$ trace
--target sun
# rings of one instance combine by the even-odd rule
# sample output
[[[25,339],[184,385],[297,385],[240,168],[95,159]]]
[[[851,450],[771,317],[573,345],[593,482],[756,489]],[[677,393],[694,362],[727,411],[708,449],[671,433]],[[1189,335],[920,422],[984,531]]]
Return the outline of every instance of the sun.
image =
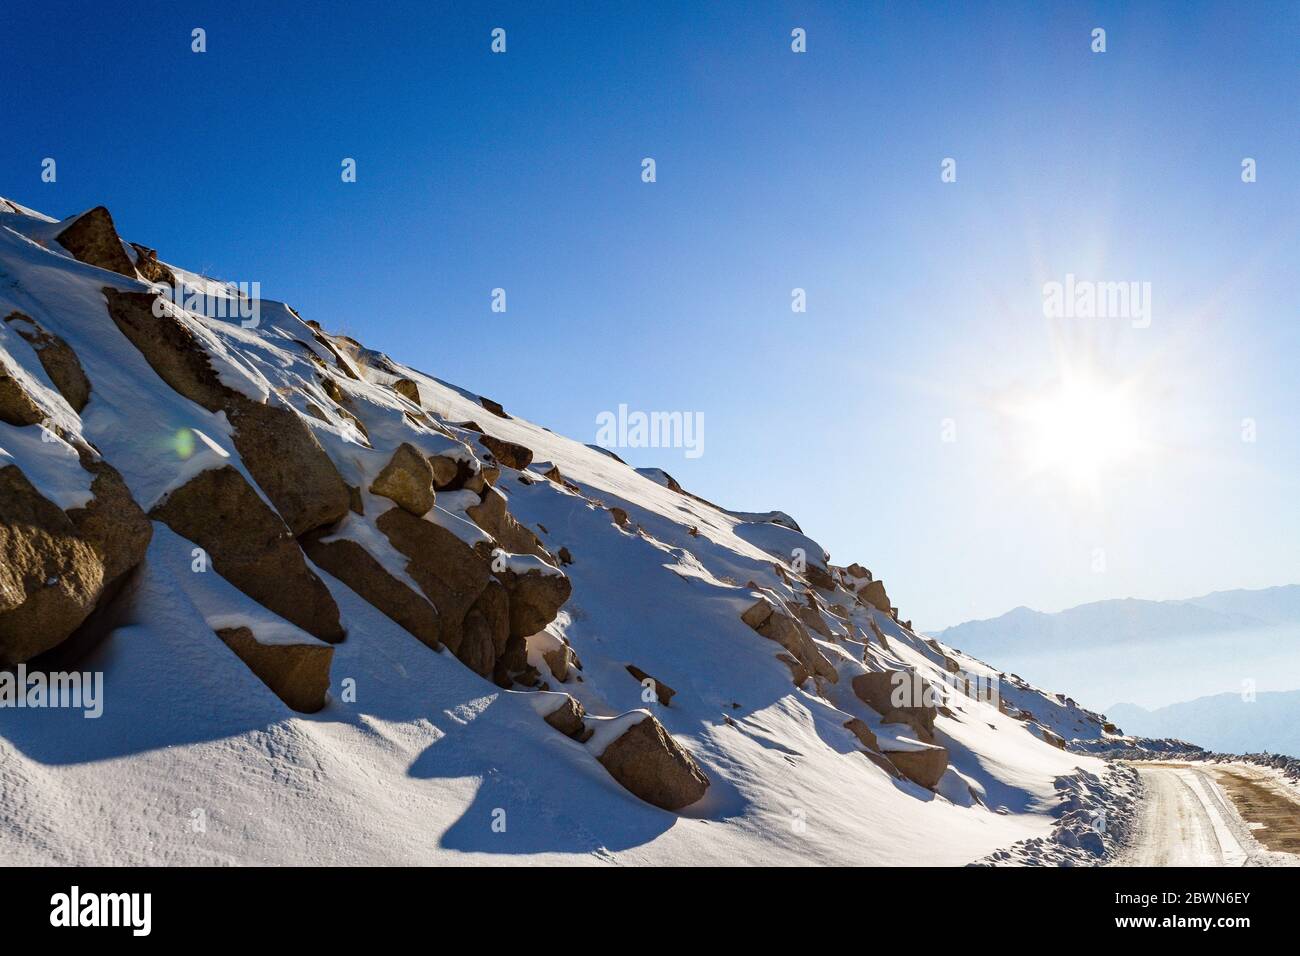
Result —
[[[1049,389],[1014,406],[1010,411],[1024,426],[1026,462],[1030,474],[1055,474],[1076,491],[1098,492],[1102,476],[1136,460],[1144,446],[1139,421],[1139,411],[1130,387],[1106,382],[1083,374],[1071,374]]]

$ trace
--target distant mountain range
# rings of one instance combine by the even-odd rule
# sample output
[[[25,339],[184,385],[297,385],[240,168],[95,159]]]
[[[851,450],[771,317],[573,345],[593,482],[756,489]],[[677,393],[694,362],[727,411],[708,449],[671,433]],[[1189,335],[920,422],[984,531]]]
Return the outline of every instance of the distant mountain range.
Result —
[[[1021,606],[996,618],[968,622],[951,627],[933,635],[946,643],[976,655],[996,657],[1007,652],[1050,651],[1055,648],[1076,650],[1082,647],[1099,647],[1135,642],[1149,643],[1163,639],[1236,631],[1300,622],[1300,584],[1256,590],[1228,590],[1184,600],[1153,601],[1128,598],[1093,602],[1055,613],[1045,613]]]
[[[1252,700],[1245,700],[1241,694],[1224,693],[1150,710],[1131,704],[1117,704],[1107,709],[1107,716],[1127,733],[1158,738],[1174,737],[1190,741],[1212,750],[1234,753],[1268,751],[1300,756],[1300,690],[1285,692],[1260,693]]]

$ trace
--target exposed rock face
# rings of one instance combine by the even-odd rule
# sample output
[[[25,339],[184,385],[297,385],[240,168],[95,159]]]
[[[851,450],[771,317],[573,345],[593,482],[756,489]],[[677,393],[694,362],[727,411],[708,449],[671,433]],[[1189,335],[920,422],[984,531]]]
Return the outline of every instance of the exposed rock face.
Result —
[[[810,563],[806,566],[805,576],[811,585],[820,589],[828,591],[833,591],[836,585],[833,577],[826,569]]]
[[[313,713],[325,707],[329,686],[333,647],[319,644],[261,644],[249,628],[239,627],[216,631],[223,642],[290,708],[303,713]]]
[[[779,644],[789,652],[807,674],[819,677],[834,683],[838,682],[838,673],[817,648],[802,626],[792,618],[774,608],[764,597],[741,614],[743,621],[762,636]],[[798,679],[798,671],[795,671],[796,683],[803,683]]]
[[[82,467],[94,475],[91,486],[93,498],[85,507],[69,510],[67,514],[84,541],[88,542],[103,561],[105,584],[112,583],[137,566],[144,558],[153,533],[153,527],[148,517],[135,501],[120,474],[104,461],[95,459],[83,451]]]
[[[878,580],[872,580],[863,588],[859,592],[859,598],[865,603],[870,605],[885,614],[891,614],[892,609],[882,581]]]
[[[513,554],[530,554],[541,558],[548,563],[555,563],[553,558],[532,531],[524,527],[508,512],[504,496],[494,488],[484,487],[480,504],[469,507],[465,512],[480,528],[493,536],[503,550]]]
[[[80,413],[88,402],[91,390],[91,385],[76,354],[62,338],[46,331],[31,318],[18,312],[13,312],[4,320],[12,325],[17,333],[32,346],[49,378],[74,410]]]
[[[435,504],[435,495],[433,485],[434,471],[427,459],[412,445],[404,442],[397,449],[388,463],[373,482],[370,489],[372,493],[392,500],[416,517],[424,516]]]
[[[870,729],[867,724],[858,718],[852,718],[843,725],[852,732],[865,747],[872,751],[879,751],[879,745],[877,737]]]
[[[412,380],[404,378],[399,378],[392,385],[393,389],[400,395],[406,398],[417,405],[421,405],[421,400],[418,385]]]
[[[317,530],[301,538],[302,548],[314,563],[340,580],[359,595],[426,645],[435,650],[441,649],[439,616],[432,604],[424,597],[393,576],[361,545],[355,541],[341,538],[326,542],[327,530]]]
[[[56,236],[56,241],[80,261],[135,279],[137,275],[117,233],[111,216],[105,207],[98,206],[75,218],[74,222]]]
[[[302,552],[279,517],[270,510],[237,470],[229,466],[200,473],[154,508],[150,516],[167,524],[173,531],[203,548],[211,559],[212,567],[234,586],[264,606],[322,640],[335,643],[344,638],[337,607],[327,588],[307,566]]]
[[[310,427],[289,408],[261,404],[239,396],[227,406],[227,415],[235,428],[234,443],[244,463],[295,536],[335,523],[346,514],[351,504],[348,489],[329,457],[313,435]]]
[[[945,747],[934,745],[925,745],[923,749],[886,752],[886,756],[905,776],[921,786],[931,790],[938,785],[948,767],[948,752]]]
[[[509,594],[509,632],[512,637],[525,638],[542,630],[555,619],[559,610],[568,599],[573,588],[566,575],[530,570],[522,574],[509,570],[495,573]]]
[[[8,368],[3,360],[0,360],[0,421],[19,427],[41,423],[46,417],[43,411],[33,400],[19,381]]]
[[[112,319],[164,381],[180,394],[213,412],[224,411],[235,428],[234,442],[246,466],[295,536],[340,520],[349,509],[348,488],[306,424],[290,408],[257,403],[221,383],[205,351],[190,329],[171,315],[153,316],[154,294],[145,293],[121,293],[106,287],[104,292]]]
[[[130,243],[136,254],[135,268],[141,277],[150,282],[163,283],[175,287],[177,283],[174,275],[168,267],[159,262],[156,251],[136,243]]]
[[[861,581],[870,581],[872,576],[870,570],[855,562],[845,569],[850,576]]]
[[[635,665],[629,663],[625,669],[639,682],[650,681],[656,697],[663,706],[669,706],[672,698],[676,695],[676,691],[670,687],[647,673]]]
[[[525,446],[484,434],[478,439],[502,465],[518,470],[526,469],[533,459],[533,452]]]
[[[433,483],[436,490],[450,489],[460,472],[460,462],[455,459],[439,454],[428,459],[433,476]]]
[[[495,680],[499,684],[510,686],[508,663],[498,674],[498,663],[503,663],[510,648],[509,620],[510,602],[504,587],[498,581],[489,579],[483,591],[466,613],[462,630],[462,640],[455,652],[460,660],[477,673]],[[522,663],[526,667],[526,655]],[[521,669],[518,661],[515,669]]]
[[[563,644],[558,647],[545,652],[542,657],[556,680],[562,683],[567,681],[575,664],[575,657],[571,648]]]
[[[375,523],[397,550],[408,558],[407,572],[424,592],[438,612],[441,641],[464,663],[483,677],[493,677],[498,661],[506,654],[510,633],[510,601],[505,587],[490,574],[490,561],[445,528],[414,516],[400,508],[392,508],[379,517]]]
[[[917,681],[914,675],[908,672],[891,670],[857,675],[851,683],[857,697],[878,712],[888,722],[899,722],[908,724],[926,741],[932,740],[937,708],[936,703],[929,699],[931,692],[927,685]]]
[[[709,786],[709,780],[689,753],[676,742],[654,716],[647,716],[607,746],[598,759],[611,775],[628,790],[643,800],[668,811],[678,811],[703,797]]]
[[[61,509],[40,494],[16,466],[0,467],[0,667],[22,662],[64,641],[93,610],[105,583],[104,563],[91,545],[81,539],[73,522]]]
[[[505,419],[512,418],[505,411],[502,405],[493,400],[480,396],[479,400],[481,405],[492,414]]]
[[[585,711],[580,702],[567,694],[565,702],[558,708],[545,717],[546,722],[559,731],[569,737],[583,742],[591,737],[592,732],[586,728],[584,720]]]

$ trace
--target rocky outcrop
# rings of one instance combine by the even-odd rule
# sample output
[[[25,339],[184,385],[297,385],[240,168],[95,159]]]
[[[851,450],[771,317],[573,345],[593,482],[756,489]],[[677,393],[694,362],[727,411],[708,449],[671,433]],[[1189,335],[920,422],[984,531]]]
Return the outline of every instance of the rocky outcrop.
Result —
[[[43,411],[30,396],[19,380],[0,358],[0,421],[20,428],[43,422],[46,416]]]
[[[675,812],[701,799],[709,787],[709,780],[691,755],[674,740],[656,718],[648,715],[606,746],[598,759],[610,774],[629,791],[643,800],[666,810]]]
[[[591,737],[592,731],[585,726],[585,711],[581,703],[566,693],[564,702],[544,718],[548,724],[571,738],[584,742]]]
[[[397,449],[388,463],[372,483],[370,490],[373,494],[388,498],[416,517],[424,516],[435,504],[434,472],[428,460],[411,444],[404,442]]]
[[[439,615],[440,639],[456,657],[481,676],[492,678],[498,661],[505,655],[510,634],[510,601],[506,589],[490,572],[490,560],[443,527],[415,517],[401,508],[392,508],[379,517],[375,523],[397,550],[408,559],[407,572],[429,598]]]
[[[111,216],[105,207],[98,206],[77,217],[55,237],[56,241],[79,261],[105,269],[133,279],[137,278],[136,271],[117,233]]]
[[[136,254],[135,269],[140,276],[150,282],[163,283],[173,287],[178,285],[174,274],[168,267],[159,261],[155,250],[133,242],[130,244]]]
[[[512,554],[527,554],[536,556],[552,565],[556,561],[543,546],[535,534],[523,526],[509,513],[504,496],[494,488],[484,487],[480,504],[466,508],[466,513],[480,528],[493,536],[502,549]]]
[[[63,642],[98,607],[111,600],[124,577],[142,561],[152,536],[152,525],[132,497],[120,475],[85,446],[80,445],[80,466],[92,475],[90,500],[83,506],[63,511],[39,493],[16,465],[0,469],[0,665],[24,661]]]
[[[436,490],[454,490],[452,486],[461,471],[461,462],[448,456],[442,455],[436,455],[428,459],[433,477],[433,483]]]
[[[533,459],[533,452],[525,446],[484,434],[479,439],[480,443],[490,451],[497,461],[509,468],[520,470],[526,469]]]
[[[25,661],[65,640],[93,610],[106,582],[103,560],[91,545],[82,539],[68,515],[38,492],[18,467],[12,465],[0,468],[0,667]]]
[[[926,741],[932,740],[937,707],[933,689],[911,672],[889,670],[862,674],[853,677],[852,686],[857,697],[882,715],[884,721],[905,723]]]
[[[91,385],[76,354],[62,338],[47,331],[29,317],[19,312],[13,312],[5,319],[23,339],[31,345],[49,378],[71,407],[80,414],[90,398]]]
[[[421,399],[418,385],[413,380],[405,378],[400,378],[392,383],[392,387],[398,394],[419,406],[421,405]]]
[[[149,293],[124,293],[105,287],[104,292],[113,321],[171,388],[212,412],[224,412],[235,428],[234,442],[246,467],[295,536],[335,522],[348,513],[350,501],[347,487],[306,423],[290,408],[258,403],[222,384],[205,350],[192,331],[172,314],[153,315],[153,304],[158,297]]]
[[[766,598],[761,598],[743,613],[740,619],[762,636],[779,644],[795,659],[806,674],[824,679],[834,683],[838,681],[838,675],[834,667],[820,652],[801,624],[773,606]],[[798,678],[799,672],[795,670],[796,684],[803,683]]]
[[[313,713],[322,709],[327,703],[333,648],[325,644],[291,643],[262,644],[248,627],[217,630],[217,635],[249,668],[266,685],[288,706],[298,712]]]
[[[858,592],[861,601],[886,614],[891,614],[892,610],[883,582],[879,580],[872,580]]]
[[[566,576],[556,571],[545,571],[533,569],[520,573],[508,569],[494,573],[509,593],[509,632],[512,637],[525,638],[542,630],[555,619],[560,609],[570,596],[572,589],[571,583]]]
[[[324,540],[330,533],[322,528],[301,538],[302,547],[313,563],[340,580],[364,599],[433,650],[441,650],[439,614],[426,598],[392,575],[358,542],[344,538]]]
[[[505,419],[509,419],[512,417],[506,413],[502,405],[491,399],[480,396],[479,400],[482,407],[495,416]]]
[[[885,755],[904,776],[923,787],[931,789],[937,786],[947,769],[948,763],[948,752],[945,747],[929,744],[922,744],[916,749],[893,751],[887,751]]]
[[[283,522],[266,504],[235,468],[228,466],[203,472],[171,493],[151,511],[150,516],[167,524],[172,530],[206,550],[214,570],[246,595],[320,639],[336,644],[344,637],[337,606],[323,582],[308,568],[302,552]]]

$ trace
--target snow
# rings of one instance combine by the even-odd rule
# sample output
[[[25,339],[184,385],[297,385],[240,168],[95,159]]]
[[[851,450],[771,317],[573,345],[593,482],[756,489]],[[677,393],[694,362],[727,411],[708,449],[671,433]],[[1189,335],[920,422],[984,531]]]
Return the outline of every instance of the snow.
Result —
[[[405,563],[371,521],[391,505],[366,490],[401,442],[471,463],[476,460],[450,424],[474,420],[495,437],[525,445],[579,490],[501,472],[511,513],[554,553],[568,547],[573,595],[558,619],[529,641],[530,660],[567,641],[583,665],[562,687],[584,706],[595,734],[585,745],[566,738],[539,718],[563,703],[563,694],[504,690],[472,673],[448,652],[434,652],[318,568],[338,603],[348,638],[334,649],[330,703],[310,717],[290,712],[212,632],[218,627],[249,626],[261,642],[315,641],[242,595],[214,572],[194,573],[190,545],[159,524],[124,622],[80,665],[105,674],[106,710],[91,731],[62,711],[0,711],[0,849],[7,862],[352,864],[531,863],[706,865],[959,865],[1054,831],[1060,776],[1103,770],[1101,758],[1058,750],[1035,735],[1039,724],[1070,740],[1096,729],[1095,716],[1022,682],[1000,682],[1009,713],[944,684],[946,657],[975,674],[998,678],[999,671],[912,632],[843,593],[824,599],[846,617],[824,616],[834,639],[813,638],[839,675],[838,683],[794,688],[778,647],[740,621],[757,588],[785,606],[806,603],[803,588],[774,569],[801,548],[811,566],[829,568],[825,551],[784,512],[733,513],[672,489],[657,468],[638,472],[603,450],[566,439],[522,418],[490,415],[474,394],[340,339],[329,339],[361,378],[328,372],[371,438],[352,434],[319,382],[337,360],[288,306],[261,298],[259,326],[185,312],[224,382],[252,399],[284,402],[308,423],[346,482],[360,488],[367,517],[350,515],[331,534],[359,542],[394,576],[412,586]],[[102,286],[145,291],[148,285],[91,268],[40,244],[59,230],[44,219],[0,212],[0,314],[20,310],[70,343],[94,388],[88,406],[68,421],[117,468],[145,508],[204,468],[228,464],[246,474],[226,420],[173,393],[107,317]],[[887,749],[921,746],[908,727],[884,724],[850,689],[855,674],[908,666],[941,686],[950,714],[937,717],[936,736],[951,758],[938,794],[894,778],[866,759],[845,721],[863,719]],[[700,764],[712,783],[704,798],[677,816],[643,803],[614,781],[596,759],[610,741],[651,713]],[[39,430],[4,427],[0,446],[58,504],[79,500],[85,473],[63,450],[31,446]],[[428,519],[472,545],[492,539],[464,516],[472,496],[441,491]],[[629,663],[677,691],[670,706],[646,700]],[[429,423],[412,420],[417,408],[386,386],[400,376],[417,382]],[[10,335],[2,341],[31,381],[49,387]],[[561,573],[536,557],[508,556],[516,570]],[[179,277],[227,295],[226,285],[173,267]],[[628,530],[612,522],[612,506],[629,512]],[[887,636],[888,652],[871,636],[873,623]],[[325,411],[326,422],[307,415],[308,401]],[[343,680],[355,682],[355,701],[340,693]]]

